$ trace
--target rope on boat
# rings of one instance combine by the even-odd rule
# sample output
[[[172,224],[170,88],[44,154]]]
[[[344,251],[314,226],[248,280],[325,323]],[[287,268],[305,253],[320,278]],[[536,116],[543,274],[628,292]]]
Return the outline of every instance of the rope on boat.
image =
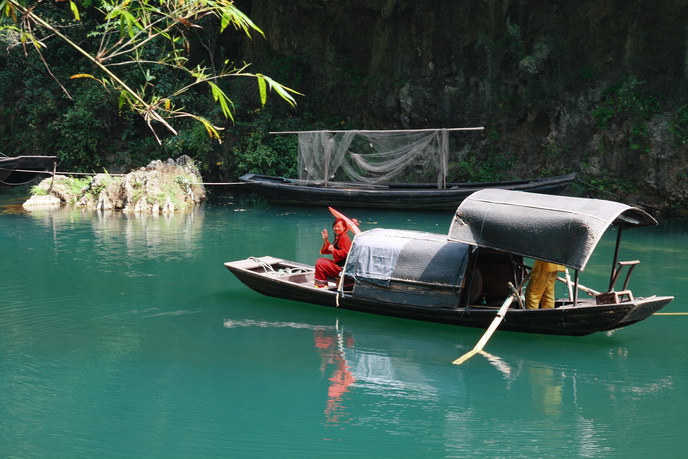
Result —
[[[103,173],[93,172],[74,172],[52,171],[29,169],[20,169],[0,167],[0,170],[17,172],[28,173],[33,173],[39,175],[58,176],[56,175],[67,176],[95,176]],[[193,182],[189,185],[203,185],[208,186],[212,185],[223,186],[229,186],[246,185],[246,182]],[[125,176],[128,174],[120,173],[107,173],[107,175],[114,176]]]
[[[0,167],[0,170],[11,171],[16,172],[31,173],[39,175],[45,175],[54,176],[58,175],[69,176],[94,176],[100,174],[96,172],[88,172],[84,173],[80,172],[70,172],[52,171],[29,169],[22,169],[6,168]],[[108,175],[113,176],[125,176],[126,174],[107,173]]]
[[[292,275],[293,274],[304,274],[310,271],[306,268],[291,267],[289,268],[281,268],[277,270],[274,269],[271,264],[258,257],[249,257],[249,260],[253,261],[265,270],[265,272],[279,277]]]

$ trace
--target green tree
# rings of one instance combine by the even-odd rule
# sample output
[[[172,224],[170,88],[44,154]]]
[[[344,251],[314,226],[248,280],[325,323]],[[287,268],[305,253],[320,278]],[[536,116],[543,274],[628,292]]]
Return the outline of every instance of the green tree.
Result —
[[[0,10],[6,19],[0,23],[0,33],[4,35],[4,41],[24,47],[25,53],[31,48],[38,53],[50,73],[50,67],[43,57],[47,41],[54,38],[60,39],[86,58],[96,70],[87,69],[70,77],[96,80],[105,88],[117,94],[120,108],[128,107],[143,117],[158,141],[162,144],[161,135],[155,130],[159,125],[175,136],[174,120],[190,118],[201,123],[210,136],[219,140],[221,128],[200,114],[189,111],[183,105],[185,93],[204,85],[226,119],[233,119],[233,102],[218,83],[226,77],[248,77],[256,80],[261,104],[266,104],[269,91],[273,91],[290,104],[295,105],[294,95],[299,93],[277,82],[264,74],[247,72],[248,64],[225,61],[220,65],[190,64],[190,36],[193,31],[203,29],[207,39],[231,26],[251,37],[252,33],[265,34],[229,0],[125,0],[121,2],[106,0],[87,0],[78,5],[75,1],[54,0],[69,8],[73,20],[68,23],[51,21],[50,8],[55,8],[55,3],[38,0],[0,0]],[[87,34],[89,41],[97,43],[96,49],[88,49],[72,36],[76,29],[71,26],[82,21],[82,16],[93,16],[94,26]]]

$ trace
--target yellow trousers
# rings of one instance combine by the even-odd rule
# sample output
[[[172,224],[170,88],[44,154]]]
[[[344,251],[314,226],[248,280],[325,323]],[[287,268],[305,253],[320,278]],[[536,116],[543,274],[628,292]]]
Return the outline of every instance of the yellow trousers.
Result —
[[[530,309],[545,308],[554,308],[554,288],[558,272],[565,270],[564,266],[535,259],[528,284],[526,290],[526,308]]]

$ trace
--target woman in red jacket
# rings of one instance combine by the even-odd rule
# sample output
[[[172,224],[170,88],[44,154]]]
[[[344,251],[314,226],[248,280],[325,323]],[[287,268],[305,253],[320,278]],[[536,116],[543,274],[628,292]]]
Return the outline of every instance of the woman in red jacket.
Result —
[[[332,254],[333,260],[326,258],[319,258],[316,263],[315,268],[315,287],[320,288],[324,288],[328,286],[327,278],[338,278],[344,266],[349,251],[351,247],[351,241],[347,233],[348,229],[347,223],[341,218],[336,218],[333,223],[332,227],[336,237],[332,243],[329,242],[327,229],[322,229],[323,244],[320,251],[321,254]]]

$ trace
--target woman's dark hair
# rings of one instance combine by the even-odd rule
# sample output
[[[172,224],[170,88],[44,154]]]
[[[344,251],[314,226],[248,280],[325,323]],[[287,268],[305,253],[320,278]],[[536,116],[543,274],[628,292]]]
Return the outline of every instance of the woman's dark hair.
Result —
[[[334,228],[335,225],[339,222],[341,222],[348,231],[348,225],[346,221],[344,219],[340,218],[335,218],[335,219],[333,222],[332,227]]]

